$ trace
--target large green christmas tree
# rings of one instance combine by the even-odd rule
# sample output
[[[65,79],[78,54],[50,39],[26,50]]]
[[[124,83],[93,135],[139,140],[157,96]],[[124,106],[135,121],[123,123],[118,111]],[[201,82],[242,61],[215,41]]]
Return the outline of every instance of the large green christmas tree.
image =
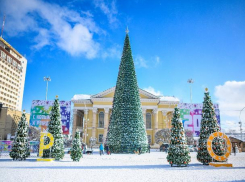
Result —
[[[70,155],[72,160],[75,161],[79,162],[80,158],[84,155],[82,155],[82,151],[80,137],[80,132],[78,131],[76,131],[72,146],[71,153]]]
[[[139,92],[132,54],[130,44],[129,38],[128,31],[125,38],[123,52],[120,65],[114,97],[113,102],[112,114],[110,120],[106,142],[109,148],[112,153],[133,153],[141,148],[141,153],[147,152],[148,142],[146,134],[145,125],[143,119],[141,104],[140,99]]]
[[[208,166],[209,162],[214,161],[209,154],[207,148],[207,140],[211,134],[215,132],[219,132],[220,130],[215,113],[215,110],[209,94],[208,89],[206,89],[203,105],[202,114],[201,127],[200,132],[200,136],[198,147],[198,152],[197,157],[198,161]],[[212,148],[215,154],[220,156],[225,154],[224,141],[219,137],[218,137],[213,140],[212,144]]]
[[[52,108],[50,116],[50,121],[48,125],[48,132],[52,134],[54,138],[54,143],[51,149],[45,150],[44,149],[44,153],[43,157],[51,157],[56,159],[54,160],[58,160],[63,159],[64,155],[64,142],[63,135],[61,118],[60,111],[59,100],[57,95]],[[46,138],[45,143],[46,145],[49,141],[49,139],[47,139]]]
[[[29,150],[28,137],[28,124],[26,120],[26,117],[25,112],[23,112],[21,118],[21,119],[18,124],[17,130],[16,132],[14,141],[12,146],[12,150],[10,153],[10,157],[14,159],[12,160],[25,160],[30,154]]]
[[[188,146],[187,145],[184,129],[182,122],[180,118],[180,112],[179,108],[175,108],[175,111],[174,111],[172,120],[171,125],[172,125],[171,130],[171,136],[170,147],[169,147],[167,159],[171,166],[174,165],[180,166],[182,165],[187,166],[191,159]]]

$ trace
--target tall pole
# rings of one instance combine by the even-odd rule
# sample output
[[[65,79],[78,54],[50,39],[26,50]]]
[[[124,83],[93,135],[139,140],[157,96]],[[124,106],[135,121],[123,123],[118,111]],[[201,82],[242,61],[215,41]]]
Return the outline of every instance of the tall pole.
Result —
[[[48,83],[50,80],[51,82],[51,78],[49,77],[44,77],[44,81],[48,82],[47,83],[46,84],[46,101],[47,101],[48,87]]]
[[[186,82],[190,83],[190,101],[192,104],[192,85],[194,82],[194,80],[192,79],[188,79],[188,81]]]
[[[48,88],[48,80],[46,83],[46,100],[47,102],[47,98]]]
[[[240,127],[241,137],[241,141],[243,139],[242,136],[242,129],[243,131],[242,127],[241,114],[242,112],[245,108],[244,106],[244,108],[240,110],[240,116],[239,114],[240,123],[239,121]]]

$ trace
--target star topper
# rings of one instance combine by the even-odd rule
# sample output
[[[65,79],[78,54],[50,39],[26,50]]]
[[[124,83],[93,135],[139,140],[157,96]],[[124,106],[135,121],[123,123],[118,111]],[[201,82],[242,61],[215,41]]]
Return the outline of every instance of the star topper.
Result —
[[[206,86],[205,91],[208,92],[208,88]]]
[[[126,32],[127,35],[129,32],[128,27],[127,25],[127,28],[125,32]]]

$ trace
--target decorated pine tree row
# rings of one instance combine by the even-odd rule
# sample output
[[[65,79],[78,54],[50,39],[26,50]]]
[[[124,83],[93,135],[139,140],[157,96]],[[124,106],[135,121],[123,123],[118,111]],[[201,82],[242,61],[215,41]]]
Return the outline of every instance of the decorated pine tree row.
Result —
[[[180,118],[180,112],[179,108],[175,108],[171,124],[171,136],[170,147],[169,147],[167,159],[171,166],[174,165],[180,166],[182,165],[187,166],[191,159],[185,136],[185,134],[182,122]]]
[[[141,152],[144,153],[146,152],[148,147],[148,143],[145,126],[144,122],[143,117],[139,92],[132,54],[130,44],[129,37],[127,32],[125,39],[124,45],[123,52],[121,59],[117,81],[113,101],[112,116],[111,114],[108,130],[107,136],[106,143],[109,147],[112,153],[133,153],[141,148]]]
[[[74,139],[72,145],[71,153],[70,155],[72,160],[75,161],[79,162],[80,158],[83,157],[82,152],[80,137],[80,132],[78,131],[76,131]]]
[[[207,140],[211,134],[215,132],[219,132],[220,130],[215,113],[215,110],[212,102],[207,87],[206,90],[204,98],[202,113],[201,127],[200,132],[200,136],[198,147],[198,152],[197,157],[198,161],[206,165],[212,161],[212,157],[209,154],[207,148]],[[224,141],[219,137],[218,137],[213,140],[212,144],[212,148],[215,154],[220,156],[225,154]]]
[[[21,119],[18,124],[17,130],[16,132],[14,141],[12,146],[12,150],[10,153],[10,157],[14,159],[12,160],[24,160],[29,156],[30,156],[28,140],[28,124],[26,120],[25,110],[22,114]]]
[[[56,159],[54,160],[58,160],[63,159],[64,155],[64,144],[62,126],[60,111],[59,100],[57,95],[52,108],[50,116],[50,121],[48,125],[48,132],[52,134],[54,138],[54,143],[50,150],[44,150],[44,156],[42,157],[51,157]],[[49,139],[46,139],[45,143],[46,145],[49,141]]]

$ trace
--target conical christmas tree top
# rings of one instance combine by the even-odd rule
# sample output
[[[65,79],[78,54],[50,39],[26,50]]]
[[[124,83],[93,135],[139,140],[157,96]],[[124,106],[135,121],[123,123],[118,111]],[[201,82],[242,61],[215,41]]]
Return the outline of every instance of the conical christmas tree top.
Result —
[[[117,81],[113,102],[112,114],[110,120],[106,142],[109,148],[112,153],[133,153],[140,148],[142,153],[147,152],[148,142],[146,134],[145,125],[143,119],[141,104],[139,93],[139,91],[134,65],[130,44],[128,33],[127,29],[124,45]]]
[[[185,134],[182,122],[180,119],[180,112],[178,108],[175,108],[175,110],[173,114],[172,122],[171,123],[172,127],[171,128],[171,136],[170,147],[169,147],[167,159],[171,166],[174,165],[180,166],[182,165],[187,166],[187,165],[190,161],[191,158],[189,154],[189,150],[187,144],[185,136]]]
[[[214,161],[209,154],[207,148],[207,140],[211,134],[215,132],[219,132],[220,130],[215,113],[215,108],[214,110],[213,104],[209,95],[208,89],[206,87],[206,90],[203,105],[202,114],[201,127],[200,132],[197,158],[200,162],[204,164],[208,164],[210,162]],[[219,137],[218,137],[213,140],[212,144],[212,148],[215,154],[218,155],[224,155],[225,151],[224,144],[224,140],[223,140]]]
[[[25,160],[30,154],[29,150],[28,137],[28,124],[26,120],[25,110],[22,114],[21,119],[18,124],[18,127],[16,132],[15,137],[12,148],[12,150],[10,153],[10,157],[14,159],[12,160]]]

